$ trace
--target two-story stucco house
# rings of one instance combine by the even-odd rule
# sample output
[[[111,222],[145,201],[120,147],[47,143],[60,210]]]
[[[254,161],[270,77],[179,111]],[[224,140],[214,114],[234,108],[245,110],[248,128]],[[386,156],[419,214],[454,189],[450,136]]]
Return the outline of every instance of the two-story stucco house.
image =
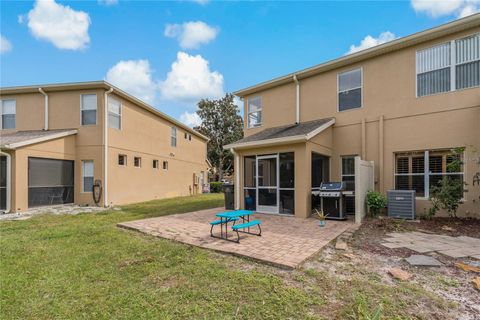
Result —
[[[416,190],[416,213],[422,213],[429,205],[430,188],[446,175],[469,183],[459,214],[480,217],[480,82],[480,13],[296,72],[240,90],[234,93],[244,100],[245,138],[226,147],[235,153],[236,169],[236,207],[254,209],[258,211],[308,217],[312,209],[312,191],[317,189],[322,181],[344,181],[349,189],[354,190],[356,173],[354,163],[356,158],[373,163],[373,188],[383,193],[393,189]],[[446,167],[451,160],[451,148],[464,147],[465,151],[461,155],[464,164],[461,172],[452,172]],[[354,191],[347,200],[347,210],[357,212],[355,196]]]
[[[0,155],[0,210],[6,212],[16,212],[39,206],[66,203],[106,206],[201,193],[208,169],[206,149],[206,137],[107,82],[92,82],[1,88]]]

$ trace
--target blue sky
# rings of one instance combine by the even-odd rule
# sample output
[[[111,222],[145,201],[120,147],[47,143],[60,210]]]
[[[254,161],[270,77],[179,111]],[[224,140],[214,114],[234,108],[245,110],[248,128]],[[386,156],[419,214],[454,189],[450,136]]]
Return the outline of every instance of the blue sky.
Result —
[[[40,2],[28,1],[2,1],[0,10],[1,56],[0,86],[5,86],[84,81],[106,79],[171,115],[191,125],[198,121],[193,114],[198,100],[203,97],[216,98],[226,92],[230,92],[344,55],[354,46],[356,50],[433,27],[480,10],[479,0],[432,1],[312,2],[239,2],[195,1],[149,2],[113,0],[93,1],[62,1],[44,0]]]

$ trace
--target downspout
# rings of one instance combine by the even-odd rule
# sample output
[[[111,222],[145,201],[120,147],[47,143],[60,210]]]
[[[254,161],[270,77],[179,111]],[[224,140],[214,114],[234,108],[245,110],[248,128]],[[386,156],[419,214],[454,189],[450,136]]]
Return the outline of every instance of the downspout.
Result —
[[[230,150],[234,156],[234,160],[235,180],[234,188],[235,204],[235,209],[238,210],[240,209],[240,166],[239,155],[235,152],[233,148],[230,149]]]
[[[103,189],[104,207],[109,207],[108,198],[108,143],[108,95],[114,91],[112,87],[107,91],[105,92],[104,97],[104,148],[103,153],[104,157],[103,162],[104,168]]]
[[[49,126],[49,103],[48,96],[42,88],[40,88],[38,89],[41,94],[44,95],[45,100],[44,107],[45,108],[44,115],[44,130],[48,130]]]
[[[300,84],[297,78],[297,74],[293,75],[293,80],[296,84],[296,119],[295,123],[298,124],[300,123]]]

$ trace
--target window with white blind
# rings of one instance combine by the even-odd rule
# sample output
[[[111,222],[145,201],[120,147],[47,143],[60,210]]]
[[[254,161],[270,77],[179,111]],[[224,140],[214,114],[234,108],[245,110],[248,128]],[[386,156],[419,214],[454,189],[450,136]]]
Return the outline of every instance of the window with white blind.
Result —
[[[262,120],[262,101],[261,97],[256,97],[248,99],[247,122],[248,128],[251,128],[261,126]]]
[[[417,51],[416,56],[417,96],[419,97],[461,89],[476,87],[480,85],[480,34],[476,34],[464,38],[451,41],[429,48]]]
[[[96,125],[97,117],[97,98],[96,94],[82,94],[81,97],[81,125]]]
[[[1,100],[0,111],[1,117],[0,122],[1,120],[1,127],[0,129],[15,129],[16,125],[16,100],[12,99],[7,99],[5,100]]]
[[[417,52],[416,58],[417,78],[417,96],[424,96],[442,92],[446,92],[451,90],[451,43],[449,42],[434,47],[423,50]]]
[[[341,73],[338,74],[338,111],[343,111],[362,107],[362,68],[357,69]]]
[[[455,40],[456,52],[456,67],[455,71],[456,79],[455,83],[456,85],[456,89],[462,89],[480,86],[480,33],[472,36],[461,39]]]
[[[108,125],[110,128],[121,129],[121,102],[111,97],[108,97]]]
[[[177,129],[175,127],[171,127],[171,145],[172,147],[176,147],[177,145]]]
[[[395,189],[400,190],[416,190],[416,197],[423,197],[428,198],[432,187],[437,185],[446,176],[452,179],[464,180],[464,174],[463,169],[459,172],[452,172],[448,165],[459,155],[452,154],[451,150],[434,150],[432,151],[425,151],[401,153],[396,154],[395,183]]]

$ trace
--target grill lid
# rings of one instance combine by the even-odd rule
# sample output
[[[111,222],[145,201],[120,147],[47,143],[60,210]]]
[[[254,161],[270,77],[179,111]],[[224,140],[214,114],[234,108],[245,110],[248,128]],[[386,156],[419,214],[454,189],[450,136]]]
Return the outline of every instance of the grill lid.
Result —
[[[320,190],[323,191],[341,191],[345,190],[345,186],[344,182],[322,182],[320,186]]]

